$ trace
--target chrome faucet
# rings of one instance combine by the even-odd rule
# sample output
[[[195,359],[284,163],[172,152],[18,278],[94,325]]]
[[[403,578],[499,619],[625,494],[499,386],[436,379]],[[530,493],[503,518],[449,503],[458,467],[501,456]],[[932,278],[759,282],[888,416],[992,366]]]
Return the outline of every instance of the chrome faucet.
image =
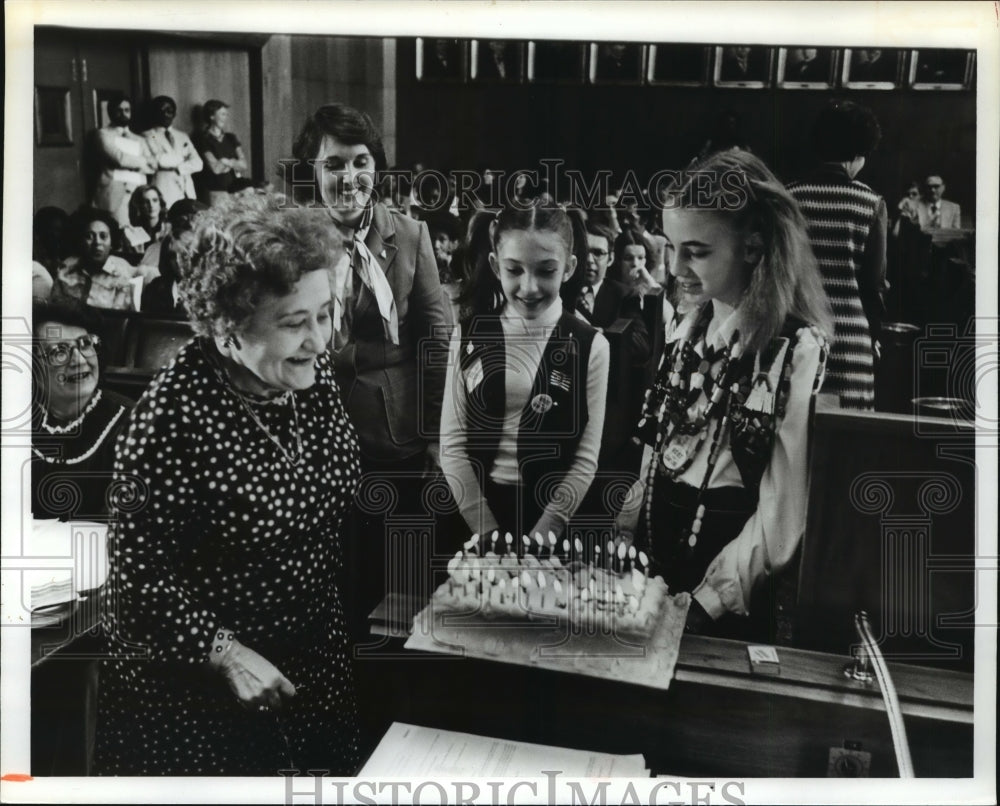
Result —
[[[915,778],[904,722],[897,695],[881,652],[874,638],[866,611],[860,611],[854,616],[855,628],[861,642],[855,653],[855,660],[844,668],[845,676],[869,685],[873,679],[877,680],[882,693],[889,722],[900,778]]]

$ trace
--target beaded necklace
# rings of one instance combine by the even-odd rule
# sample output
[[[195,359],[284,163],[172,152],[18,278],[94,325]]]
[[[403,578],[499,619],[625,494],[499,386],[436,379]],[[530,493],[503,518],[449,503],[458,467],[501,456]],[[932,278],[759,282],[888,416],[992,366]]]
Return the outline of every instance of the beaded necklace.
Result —
[[[704,338],[711,315],[711,306],[705,305],[687,336],[679,339],[663,363],[654,388],[647,395],[647,402],[639,428],[644,430],[651,416],[656,422],[656,433],[652,458],[647,472],[645,510],[647,534],[652,534],[652,508],[656,476],[662,472],[674,480],[689,468],[708,436],[711,421],[720,414],[714,431],[705,474],[699,487],[695,518],[685,540],[691,550],[697,543],[705,508],[701,501],[719,456],[722,439],[729,422],[735,375],[741,351],[739,331],[735,330],[721,355],[721,365],[713,377],[711,368],[716,359],[715,351],[705,344],[702,357],[695,351],[695,345]],[[655,412],[648,412],[650,398],[662,400]],[[669,367],[669,375],[663,371]]]
[[[784,415],[790,386],[793,345],[788,340],[777,386],[773,389],[768,376],[770,361],[764,361],[760,353],[755,355],[752,370],[741,357],[738,331],[734,333],[722,355],[721,365],[713,378],[709,369],[718,358],[712,349],[705,347],[703,359],[698,356],[693,345],[703,338],[710,318],[709,306],[704,306],[687,337],[678,340],[669,354],[665,354],[653,387],[648,391],[639,430],[652,437],[654,448],[646,481],[647,491],[644,510],[647,534],[652,534],[652,506],[655,482],[660,473],[674,480],[688,469],[707,438],[711,419],[718,416],[706,464],[706,471],[698,488],[693,525],[678,539],[690,555],[697,544],[706,508],[702,501],[720,455],[724,436],[729,430],[733,457],[746,484],[759,483],[759,473],[755,476],[740,459],[757,456],[756,465],[762,468],[771,452],[777,423]],[[781,345],[779,340],[772,343],[772,347]]]
[[[72,432],[79,427],[87,416],[97,405],[103,396],[100,388],[98,388],[93,395],[87,405],[78,417],[64,426],[58,426],[50,424],[48,420],[49,414],[48,409],[42,406],[42,414],[41,427],[48,432],[52,434],[63,434]]]

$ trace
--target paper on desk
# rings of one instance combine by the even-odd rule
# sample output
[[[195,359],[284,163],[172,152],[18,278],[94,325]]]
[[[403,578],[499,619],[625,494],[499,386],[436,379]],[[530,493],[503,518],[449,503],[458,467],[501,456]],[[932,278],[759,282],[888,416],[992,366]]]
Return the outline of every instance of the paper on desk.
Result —
[[[100,588],[107,579],[108,563],[106,543],[108,525],[94,522],[63,522],[56,520],[35,520],[31,532],[25,541],[25,559],[36,559],[38,567],[22,570],[23,588],[31,591],[30,607],[32,611],[73,601],[80,592]]]
[[[422,777],[543,777],[543,770],[559,769],[562,775],[570,777],[650,777],[643,755],[618,755],[506,740],[403,723],[394,721],[358,776],[411,778]]]

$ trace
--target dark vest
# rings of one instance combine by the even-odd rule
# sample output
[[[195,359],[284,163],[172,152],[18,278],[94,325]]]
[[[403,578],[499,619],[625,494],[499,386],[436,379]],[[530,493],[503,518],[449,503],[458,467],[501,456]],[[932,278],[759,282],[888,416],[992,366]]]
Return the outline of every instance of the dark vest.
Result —
[[[574,459],[582,435],[589,419],[586,390],[590,353],[596,330],[572,315],[565,312],[555,325],[546,345],[519,423],[517,450],[518,464],[525,492],[526,521],[544,509],[544,503],[552,498],[552,486],[563,478]],[[483,489],[496,460],[505,412],[505,376],[508,364],[508,356],[501,322],[498,316],[481,316],[462,326],[460,365],[468,403],[466,447],[469,459]]]

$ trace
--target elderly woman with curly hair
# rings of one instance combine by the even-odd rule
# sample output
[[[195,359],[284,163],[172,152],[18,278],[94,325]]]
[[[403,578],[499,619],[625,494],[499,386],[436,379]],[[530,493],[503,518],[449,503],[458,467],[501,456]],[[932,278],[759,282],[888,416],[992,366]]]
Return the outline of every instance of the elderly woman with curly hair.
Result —
[[[153,381],[138,403],[119,448],[116,481],[121,485],[110,539],[111,569],[105,625],[114,650],[102,669],[96,765],[100,773],[118,775],[275,775],[279,769],[327,769],[339,776],[353,773],[358,759],[355,703],[340,596],[341,560],[338,529],[354,492],[361,466],[355,432],[340,399],[327,350],[331,337],[330,267],[342,248],[314,209],[281,209],[264,197],[250,197],[237,210],[208,210],[197,225],[191,260],[181,279],[181,295],[198,334]]]

